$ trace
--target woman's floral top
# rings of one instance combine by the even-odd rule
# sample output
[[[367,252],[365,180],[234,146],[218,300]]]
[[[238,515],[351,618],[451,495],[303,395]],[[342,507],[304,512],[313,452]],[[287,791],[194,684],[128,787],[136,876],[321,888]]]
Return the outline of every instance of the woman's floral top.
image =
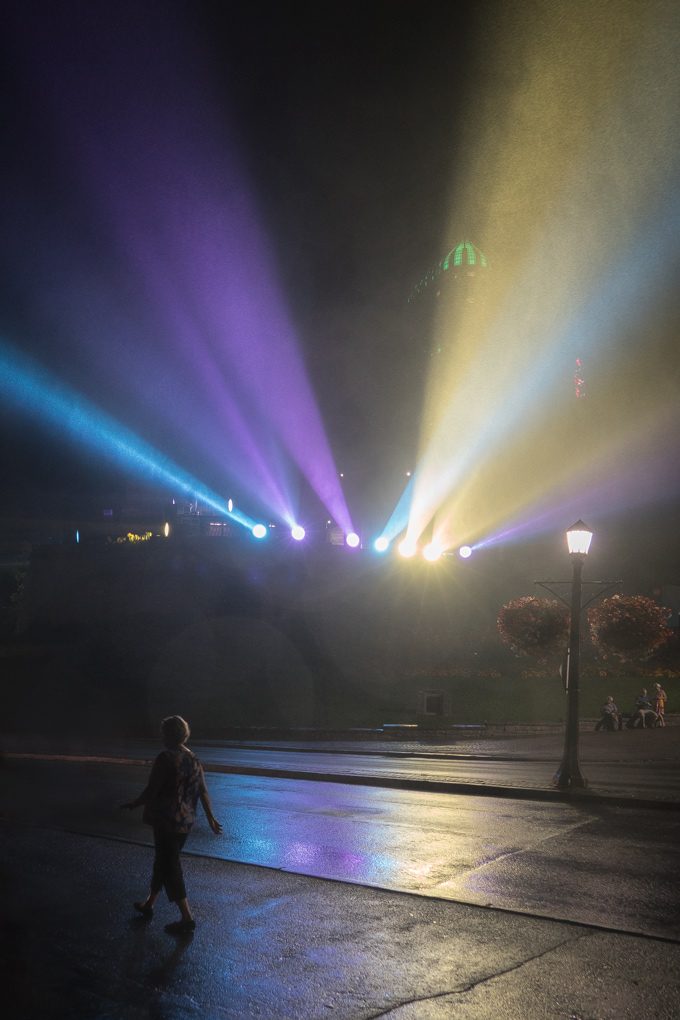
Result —
[[[143,819],[146,823],[179,833],[188,833],[194,824],[196,817],[196,807],[201,794],[206,792],[206,787],[203,769],[199,760],[190,750],[182,745],[178,749],[161,751],[154,762],[148,784],[140,799],[144,806]]]

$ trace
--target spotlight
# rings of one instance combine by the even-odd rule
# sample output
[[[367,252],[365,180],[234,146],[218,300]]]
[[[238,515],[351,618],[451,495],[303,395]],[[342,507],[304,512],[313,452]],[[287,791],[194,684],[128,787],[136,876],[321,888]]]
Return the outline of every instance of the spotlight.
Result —
[[[387,550],[389,545],[389,541],[386,536],[382,535],[377,538],[374,543],[374,547],[377,552],[381,553]]]
[[[294,540],[299,541],[304,540],[306,532],[303,526],[297,524],[292,527],[291,531],[291,535]]]
[[[228,511],[230,513],[232,513],[234,508],[234,504],[233,499],[229,498],[227,505]]]
[[[166,521],[164,524],[163,531],[164,537],[168,538],[170,534],[170,526],[169,522]]]
[[[354,532],[349,532],[346,536],[345,540],[347,545],[351,548],[355,548],[359,546],[360,542],[359,535]]]
[[[399,553],[402,557],[407,558],[414,556],[417,547],[415,542],[410,539],[405,539],[399,544],[398,549]]]
[[[423,553],[424,558],[430,562],[434,562],[439,559],[443,551],[439,543],[435,541],[432,541],[424,548]]]
[[[460,556],[465,559],[469,558],[472,554],[472,549],[469,545],[465,545],[459,548],[459,554]]]
[[[253,536],[257,539],[263,539],[267,533],[267,529],[265,525],[261,523],[258,523],[253,526],[252,531]]]

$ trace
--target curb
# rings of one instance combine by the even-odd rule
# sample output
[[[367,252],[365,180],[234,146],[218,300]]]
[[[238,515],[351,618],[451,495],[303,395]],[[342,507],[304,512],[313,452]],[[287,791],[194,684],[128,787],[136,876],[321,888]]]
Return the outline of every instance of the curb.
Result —
[[[513,799],[596,805],[601,804],[618,807],[634,807],[638,809],[680,810],[680,801],[628,797],[591,791],[570,791],[533,787],[513,787],[467,783],[336,773],[321,773],[299,770],[290,770],[261,767],[233,766],[203,761],[204,767],[209,772],[324,782],[438,793]]]

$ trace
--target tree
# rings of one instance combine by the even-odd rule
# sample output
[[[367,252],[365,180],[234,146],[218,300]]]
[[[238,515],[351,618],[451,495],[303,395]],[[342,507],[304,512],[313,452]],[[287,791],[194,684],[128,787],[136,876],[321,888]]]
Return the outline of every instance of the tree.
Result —
[[[628,596],[617,594],[604,600],[588,611],[588,620],[592,641],[599,653],[605,658],[611,655],[623,661],[647,658],[664,645],[672,633],[666,624],[672,611],[659,605],[652,599],[642,595]]]
[[[533,656],[542,659],[563,654],[566,648],[568,636],[569,614],[567,607],[558,601],[534,596],[524,596],[509,602],[502,607],[498,616],[497,625],[501,639],[517,655]]]

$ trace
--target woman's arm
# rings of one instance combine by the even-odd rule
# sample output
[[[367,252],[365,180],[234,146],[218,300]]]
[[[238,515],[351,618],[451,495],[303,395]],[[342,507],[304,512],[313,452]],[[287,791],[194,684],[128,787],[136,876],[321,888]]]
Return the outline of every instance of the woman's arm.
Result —
[[[211,803],[207,789],[204,783],[200,796],[200,800],[207,818],[208,823],[215,834],[220,834],[222,831],[222,825],[214,817]]]

